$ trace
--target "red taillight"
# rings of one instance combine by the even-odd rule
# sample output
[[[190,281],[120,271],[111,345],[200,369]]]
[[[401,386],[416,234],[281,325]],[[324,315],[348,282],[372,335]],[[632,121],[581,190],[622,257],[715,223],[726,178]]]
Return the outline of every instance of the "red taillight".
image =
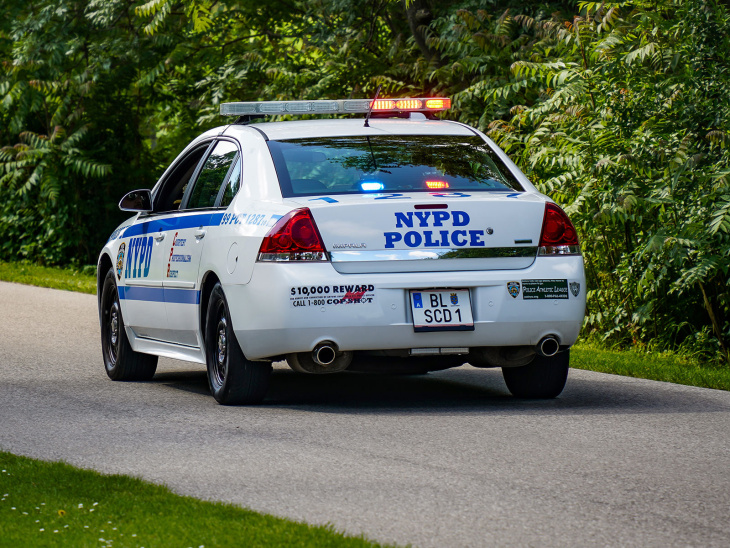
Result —
[[[546,203],[545,212],[539,246],[541,255],[560,254],[558,255],[579,253],[579,244],[576,230],[566,214],[560,207],[552,203]]]
[[[314,221],[308,208],[302,208],[291,212],[280,219],[263,239],[259,252],[259,261],[327,261],[324,244]]]

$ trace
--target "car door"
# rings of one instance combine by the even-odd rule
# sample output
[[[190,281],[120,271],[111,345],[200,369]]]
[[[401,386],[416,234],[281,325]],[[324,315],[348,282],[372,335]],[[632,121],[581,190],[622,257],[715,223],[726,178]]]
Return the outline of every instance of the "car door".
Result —
[[[170,342],[174,340],[170,330],[165,302],[165,289],[163,283],[168,258],[169,244],[173,237],[175,228],[179,226],[181,213],[179,209],[190,182],[198,171],[202,160],[211,143],[207,142],[193,149],[179,160],[160,184],[154,198],[152,213],[140,216],[123,233],[118,259],[122,269],[119,275],[119,296],[126,325],[133,330],[136,336]]]
[[[238,155],[238,148],[234,141],[218,140],[209,152],[193,184],[188,188],[183,200],[183,209],[180,214],[176,228],[170,231],[170,238],[167,244],[166,262],[163,268],[163,283],[170,339],[179,344],[199,347],[203,344],[199,337],[199,314],[200,292],[198,275],[201,256],[206,243],[206,237],[209,227],[220,223],[223,214],[216,209],[223,184],[227,179]]]
[[[164,330],[167,319],[163,302],[162,271],[162,258],[165,249],[161,244],[162,238],[149,221],[140,216],[135,223],[126,229],[119,248],[118,261],[121,271],[119,278],[118,289],[123,316],[128,327],[132,329],[138,337],[158,338]]]

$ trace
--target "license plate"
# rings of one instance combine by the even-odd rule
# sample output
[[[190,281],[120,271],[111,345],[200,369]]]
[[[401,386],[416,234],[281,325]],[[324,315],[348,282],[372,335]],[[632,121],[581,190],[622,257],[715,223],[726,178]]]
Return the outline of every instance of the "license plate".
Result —
[[[410,290],[410,299],[415,332],[460,330],[474,330],[474,326],[469,291],[465,289],[458,289],[450,290],[444,289],[427,291],[421,290]]]

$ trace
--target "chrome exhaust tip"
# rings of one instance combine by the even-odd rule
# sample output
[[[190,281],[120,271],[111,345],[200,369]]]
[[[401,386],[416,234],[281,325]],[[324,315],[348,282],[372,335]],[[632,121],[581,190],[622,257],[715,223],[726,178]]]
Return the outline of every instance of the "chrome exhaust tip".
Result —
[[[340,372],[346,370],[350,365],[352,361],[354,353],[351,351],[340,351],[336,343],[329,341],[322,341],[315,346],[313,350],[299,353],[286,354],[286,361],[293,370],[300,373],[323,374]]]
[[[337,351],[332,343],[325,342],[316,346],[312,352],[312,360],[318,365],[323,366],[327,366],[333,363],[337,356]]]
[[[536,352],[541,356],[545,357],[549,357],[553,356],[559,352],[560,347],[558,339],[553,335],[549,335],[541,339],[536,348]]]

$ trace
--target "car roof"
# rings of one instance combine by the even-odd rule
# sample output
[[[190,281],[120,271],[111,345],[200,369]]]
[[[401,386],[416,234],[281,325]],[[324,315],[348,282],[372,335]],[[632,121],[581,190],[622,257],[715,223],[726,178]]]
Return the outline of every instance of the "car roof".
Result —
[[[370,118],[369,127],[365,127],[363,118],[358,119],[327,119],[258,123],[243,125],[230,125],[224,134],[230,135],[249,128],[253,128],[262,133],[270,140],[278,140],[317,137],[346,136],[401,135],[444,135],[467,136],[477,135],[475,131],[463,124],[457,122],[422,119],[398,119]]]

